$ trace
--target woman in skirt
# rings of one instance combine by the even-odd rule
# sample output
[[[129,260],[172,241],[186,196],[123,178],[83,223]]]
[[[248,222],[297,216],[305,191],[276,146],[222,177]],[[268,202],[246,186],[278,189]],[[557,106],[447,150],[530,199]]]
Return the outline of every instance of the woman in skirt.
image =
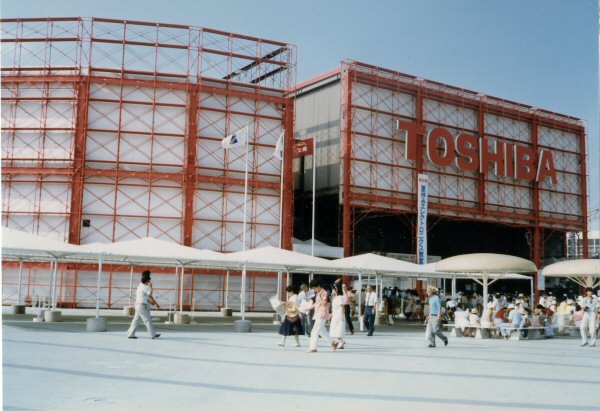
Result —
[[[346,328],[343,299],[343,290],[341,281],[337,281],[334,283],[335,295],[332,300],[332,314],[330,322],[330,334],[338,345],[337,349],[343,349],[345,345],[344,338],[346,334]]]
[[[284,303],[285,315],[284,321],[282,323],[279,330],[279,334],[282,335],[282,339],[277,345],[283,347],[287,336],[294,335],[295,341],[294,347],[300,347],[299,339],[299,335],[304,335],[305,333],[302,325],[302,321],[300,321],[300,312],[298,306],[297,294],[292,286],[288,286],[286,290],[288,294],[288,301]]]

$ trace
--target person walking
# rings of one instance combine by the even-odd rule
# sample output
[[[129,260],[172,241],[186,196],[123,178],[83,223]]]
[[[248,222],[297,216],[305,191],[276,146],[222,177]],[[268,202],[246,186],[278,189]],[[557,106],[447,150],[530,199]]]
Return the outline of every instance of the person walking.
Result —
[[[315,300],[313,304],[314,309],[313,326],[311,331],[310,342],[308,353],[312,353],[317,352],[317,348],[319,336],[326,340],[333,348],[334,352],[338,348],[338,344],[333,339],[327,330],[325,324],[331,317],[327,291],[322,286],[321,282],[314,278],[309,285],[315,292]]]
[[[429,287],[427,290],[427,294],[429,298],[429,313],[427,317],[427,324],[426,333],[429,344],[428,347],[432,348],[436,347],[435,340],[436,336],[442,340],[447,347],[448,343],[448,338],[444,336],[440,329],[441,317],[441,303],[439,297],[439,290],[435,287]]]
[[[149,302],[158,309],[161,308],[153,296],[153,292],[151,280],[151,272],[147,270],[142,273],[140,285],[136,288],[135,314],[128,332],[128,339],[138,339],[135,335],[136,329],[141,319],[148,330],[149,336],[153,339],[159,338],[161,334],[155,333],[150,312]]]
[[[306,312],[302,308],[308,306],[311,302],[311,297],[308,286],[306,284],[302,283],[300,287],[300,292],[297,297],[298,305],[301,309],[300,310],[300,318],[302,326],[305,331],[307,336],[310,337],[310,331],[313,325],[312,323],[310,311]]]
[[[344,338],[346,334],[346,326],[344,318],[344,296],[341,281],[334,282],[335,295],[332,300],[332,314],[330,324],[330,333],[334,340],[338,345],[337,349],[344,349],[345,343]]]
[[[366,290],[365,297],[365,310],[364,321],[368,331],[367,336],[372,336],[374,331],[374,327],[376,311],[377,307],[377,296],[374,287],[369,285]]]
[[[582,300],[581,307],[583,311],[583,317],[580,326],[580,331],[582,340],[581,347],[585,346],[589,344],[590,347],[594,347],[596,342],[596,320],[598,304],[598,299],[593,296],[592,288],[586,288],[586,295]],[[588,331],[590,335],[588,339]]]
[[[354,328],[351,317],[351,307],[350,305],[352,301],[353,297],[351,290],[349,290],[346,284],[342,284],[343,300],[343,306],[345,318],[345,323],[348,327],[351,335],[354,335]]]
[[[305,334],[300,317],[300,313],[298,305],[298,295],[296,294],[294,286],[290,286],[286,287],[288,301],[284,303],[285,317],[279,329],[279,334],[282,335],[282,339],[277,345],[282,347],[285,345],[286,337],[294,335],[295,343],[294,347],[300,347],[299,335],[303,335]]]

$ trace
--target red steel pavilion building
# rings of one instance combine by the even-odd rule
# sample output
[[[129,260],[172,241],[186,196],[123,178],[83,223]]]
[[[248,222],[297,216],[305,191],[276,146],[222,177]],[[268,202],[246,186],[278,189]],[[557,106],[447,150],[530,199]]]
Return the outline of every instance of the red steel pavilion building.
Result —
[[[317,238],[343,247],[346,255],[369,251],[415,253],[416,174],[429,174],[429,253],[444,256],[465,251],[502,251],[531,258],[540,267],[545,257],[563,252],[566,232],[586,231],[585,131],[582,120],[357,62],[343,62],[341,68],[295,87],[296,48],[286,43],[191,26],[93,18],[2,19],[2,159],[3,225],[77,244],[126,240],[150,236],[199,248],[227,252],[241,250],[244,167],[243,153],[223,151],[220,140],[247,124],[251,132],[248,248],[280,244],[291,249],[293,235],[305,239],[310,231],[310,160],[293,158],[293,139],[317,138]],[[197,309],[217,309],[224,303],[224,272],[187,269],[184,281],[183,305]],[[59,300],[61,306],[88,307],[95,305],[95,266],[68,264],[60,265]],[[129,303],[129,266],[110,266],[101,290],[104,306],[115,308]],[[276,279],[270,274],[253,273],[248,280],[250,310],[269,310],[268,297],[276,291]],[[490,161],[478,168],[457,166],[457,159],[468,145],[449,147],[460,134],[469,134],[471,152],[484,136]],[[48,264],[28,263],[24,283],[27,298],[48,295],[49,276]],[[175,270],[155,269],[155,281],[161,301],[178,304]],[[15,299],[17,262],[4,261],[3,300]],[[517,178],[525,150],[535,156],[535,179]],[[286,140],[283,168],[272,152],[282,131]],[[229,300],[232,307],[239,303],[240,276],[232,276]],[[539,174],[541,151],[552,153],[552,168],[546,160]],[[452,234],[468,232],[467,240],[456,241]],[[499,145],[506,153],[492,158]],[[417,127],[411,141],[407,127]],[[279,199],[283,178],[283,204]],[[284,230],[279,231],[280,211]]]

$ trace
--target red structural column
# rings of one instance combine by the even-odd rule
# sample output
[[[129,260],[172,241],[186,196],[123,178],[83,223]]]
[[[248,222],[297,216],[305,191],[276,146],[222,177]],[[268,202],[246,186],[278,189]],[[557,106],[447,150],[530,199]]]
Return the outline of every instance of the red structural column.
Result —
[[[350,203],[351,187],[351,155],[352,151],[351,147],[352,125],[352,82],[351,78],[352,72],[349,68],[346,74],[345,81],[346,93],[345,127],[345,134],[343,152],[344,154],[343,169],[343,242],[344,256],[347,257],[351,255],[352,232],[353,231],[352,222],[352,211]]]
[[[534,225],[533,229],[534,233],[533,244],[533,261],[537,268],[542,269],[542,255],[543,253],[542,248],[543,246],[541,229],[540,224],[540,214],[539,183],[536,181],[533,182],[533,201],[534,221]],[[534,115],[532,121],[532,147],[535,153],[538,151],[538,125],[537,116]],[[540,294],[538,286],[537,272],[534,277],[535,301],[538,301]]]
[[[198,120],[198,108],[199,84],[195,84],[188,87],[188,104],[187,119],[186,142],[186,153],[184,183],[184,199],[183,222],[183,245],[192,247],[193,231],[194,201],[196,180],[196,162],[197,158],[196,147],[196,143]]]
[[[485,202],[486,202],[485,183],[485,174],[481,172],[479,174],[479,211],[482,216],[485,215],[486,211]],[[485,129],[485,125],[484,116],[485,116],[483,104],[481,101],[478,108],[478,123],[479,141],[481,145],[484,137]]]
[[[586,137],[585,128],[582,127],[580,136],[581,140],[580,144],[581,146],[581,161],[582,191],[581,195],[582,203],[582,213],[583,217],[582,226],[582,232],[583,248],[582,253],[583,258],[589,258],[588,219],[587,194],[587,172],[586,149]]]
[[[74,244],[79,244],[81,239],[82,209],[84,174],[86,146],[89,91],[89,78],[86,76],[81,76],[77,85],[77,96],[76,119],[74,141],[74,150],[72,174],[72,185],[69,221],[69,231],[68,242]]]
[[[284,113],[284,150],[283,173],[283,188],[282,227],[283,231],[282,236],[282,248],[292,250],[293,226],[293,205],[294,183],[293,168],[294,146],[294,129],[295,107],[295,97],[289,96],[286,101]]]

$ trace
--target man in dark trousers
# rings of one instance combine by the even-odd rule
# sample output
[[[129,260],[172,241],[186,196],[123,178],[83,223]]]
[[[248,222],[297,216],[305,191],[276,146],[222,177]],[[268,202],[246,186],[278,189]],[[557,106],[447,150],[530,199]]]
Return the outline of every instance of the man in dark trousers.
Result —
[[[159,338],[161,334],[155,333],[150,312],[149,302],[154,305],[158,309],[160,307],[153,297],[153,293],[151,279],[151,272],[146,270],[142,273],[141,282],[136,291],[135,314],[128,332],[128,339],[137,339],[135,332],[138,325],[141,319],[145,325],[151,338],[154,339]]]

